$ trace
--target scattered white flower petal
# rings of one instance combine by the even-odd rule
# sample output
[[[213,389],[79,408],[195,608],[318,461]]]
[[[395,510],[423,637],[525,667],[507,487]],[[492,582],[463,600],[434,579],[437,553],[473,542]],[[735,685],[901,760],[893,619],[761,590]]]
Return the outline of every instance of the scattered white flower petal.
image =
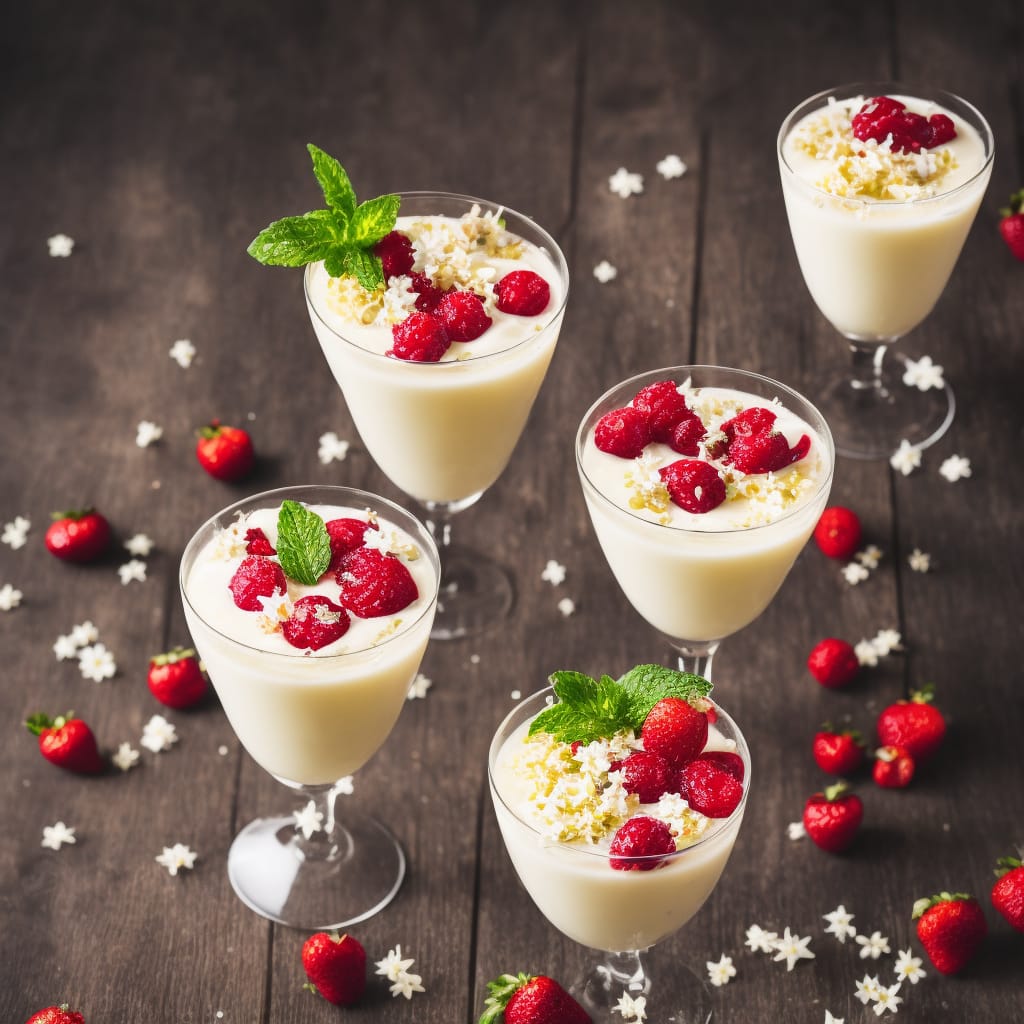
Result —
[[[787,926],[782,937],[778,941],[776,948],[776,954],[773,959],[776,962],[785,960],[787,964],[787,970],[792,971],[797,961],[804,958],[813,959],[815,955],[808,947],[811,940],[810,936],[802,938],[792,934]]]
[[[320,462],[325,465],[333,461],[342,461],[346,458],[350,445],[349,441],[339,438],[336,432],[330,431],[321,435],[319,439],[318,457]]]
[[[321,831],[324,814],[318,810],[315,800],[310,800],[303,809],[293,812],[294,828],[303,833],[304,838],[310,839],[314,833]]]
[[[625,167],[620,167],[608,180],[609,189],[615,194],[624,199],[628,198],[632,195],[643,193],[643,179],[640,174],[627,171]]]
[[[403,973],[392,983],[389,990],[394,998],[401,995],[410,1000],[414,992],[424,992],[425,990],[422,984],[422,978],[419,974],[411,973]]]
[[[515,689],[510,692],[510,698],[515,701],[520,700],[522,695],[520,689]]]
[[[7,611],[11,610],[19,606],[23,597],[23,593],[19,590],[15,588],[9,583],[5,583],[0,590],[0,610]]]
[[[871,936],[857,935],[854,940],[861,946],[860,958],[877,960],[883,953],[888,954],[890,950],[888,939],[878,931],[874,931]]]
[[[53,651],[58,661],[68,660],[77,657],[79,646],[75,641],[74,637],[70,635],[60,635],[53,645]]]
[[[962,479],[970,477],[972,474],[970,459],[954,454],[945,459],[941,465],[939,471],[942,476],[948,481],[952,483]]]
[[[152,551],[155,543],[146,534],[138,533],[133,536],[124,542],[125,549],[133,556],[143,558],[148,557]]]
[[[156,862],[166,868],[171,876],[176,876],[181,869],[192,869],[197,858],[197,853],[193,851],[185,844],[177,843],[172,847],[164,847],[162,853],[155,858]]]
[[[906,369],[903,376],[903,383],[909,387],[915,387],[924,392],[930,388],[943,389],[945,386],[943,366],[934,363],[930,356],[926,355],[917,360],[906,359]]]
[[[795,841],[805,838],[806,834],[806,830],[802,821],[797,821],[787,824],[787,835],[789,839]]]
[[[708,972],[710,983],[717,988],[727,984],[737,973],[731,957],[723,954],[718,962],[706,961],[706,968]]]
[[[41,846],[55,850],[60,850],[63,844],[76,844],[75,828],[69,827],[62,821],[58,821],[52,826],[43,827],[43,835]]]
[[[138,559],[133,558],[129,562],[119,566],[118,571],[122,585],[126,585],[133,581],[144,582],[147,577],[147,570],[146,563]]]
[[[605,260],[601,260],[593,269],[593,275],[602,284],[608,283],[616,277],[618,272],[616,267]]]
[[[927,974],[922,968],[922,959],[912,956],[912,949],[908,948],[899,952],[895,965],[896,977],[901,981],[905,979],[916,985],[919,980]]]
[[[913,445],[908,440],[902,439],[899,447],[889,459],[891,467],[906,476],[921,465],[921,449]]]
[[[908,563],[911,569],[916,572],[926,573],[930,570],[931,556],[917,548],[915,548],[908,558]]]
[[[824,1024],[845,1024],[845,1018],[835,1018],[830,1011],[826,1010]]]
[[[351,795],[354,791],[353,775],[347,775],[338,780],[332,790],[334,794]]]
[[[753,952],[771,953],[775,951],[778,941],[777,933],[766,930],[755,924],[748,927],[746,931],[745,945]]]
[[[98,682],[112,677],[116,674],[117,668],[113,655],[104,644],[98,642],[81,649],[78,653],[79,667],[82,675],[86,678]]]
[[[857,935],[856,928],[851,924],[855,915],[847,912],[844,905],[839,905],[835,910],[822,916],[829,924],[825,932],[833,935],[841,943],[845,943],[846,937],[853,937]]]
[[[19,549],[25,545],[31,524],[28,519],[19,515],[4,525],[0,541],[8,545],[13,549]]]
[[[575,613],[576,607],[575,603],[571,598],[565,597],[560,599],[557,605],[558,610],[564,617],[568,617]]]
[[[898,1013],[898,1006],[904,1001],[898,994],[901,987],[899,981],[890,987],[879,986],[873,1009],[876,1015],[880,1017],[888,1011],[894,1014]]]
[[[222,744],[218,746],[217,751],[218,755],[222,757],[227,756],[230,751],[227,745]]]
[[[410,686],[407,696],[407,700],[422,699],[426,697],[428,691],[432,685],[432,680],[422,673],[418,673]]]
[[[875,1000],[880,990],[880,983],[877,976],[865,976],[862,980],[856,982],[856,987],[855,996],[864,1006]]]
[[[664,179],[668,180],[680,177],[687,171],[687,166],[683,160],[676,154],[669,154],[657,163],[656,168],[658,172]]]
[[[48,250],[51,257],[70,257],[74,246],[74,239],[62,233],[51,236],[47,239]]]
[[[136,444],[139,447],[144,448],[149,446],[159,440],[163,434],[163,429],[156,424],[150,421],[143,420],[137,425]]]
[[[403,958],[400,945],[396,944],[395,948],[389,951],[383,960],[375,962],[376,969],[375,973],[383,976],[392,983],[390,989],[392,996],[396,997],[401,994],[407,999],[411,999],[413,992],[424,992],[421,975],[409,972],[408,968],[414,963],[414,958]]]
[[[99,638],[99,632],[92,622],[88,620],[80,624],[74,626],[71,631],[70,635],[75,644],[80,647],[95,643]]]
[[[856,562],[852,562],[844,566],[841,572],[846,581],[851,585],[855,585],[869,577],[870,571],[862,565]]]
[[[126,741],[120,743],[117,750],[111,757],[112,763],[123,772],[127,772],[138,763],[140,756],[140,752],[132,747],[130,743]]]
[[[894,651],[902,650],[902,640],[901,633],[893,629],[881,629],[876,635],[871,642],[878,654],[884,656],[888,655]]]
[[[155,713],[143,728],[143,733],[140,744],[155,753],[167,750],[178,740],[175,726],[161,715]]]
[[[867,568],[872,570],[877,569],[883,553],[876,545],[870,545],[863,550],[856,553],[855,558],[860,564]]]
[[[879,656],[879,652],[873,641],[862,639],[854,646],[854,652],[861,666],[874,667],[878,666]]]
[[[566,575],[566,570],[565,566],[554,560],[548,560],[544,569],[541,574],[541,579],[552,584],[552,586],[557,586],[564,582]]]
[[[196,348],[190,340],[186,339],[179,339],[174,342],[168,353],[171,359],[175,361],[181,368],[188,368],[191,364],[196,354]]]
[[[631,1021],[637,1024],[646,1020],[646,997],[642,996],[633,997],[625,990],[613,1010],[621,1014],[625,1021]]]

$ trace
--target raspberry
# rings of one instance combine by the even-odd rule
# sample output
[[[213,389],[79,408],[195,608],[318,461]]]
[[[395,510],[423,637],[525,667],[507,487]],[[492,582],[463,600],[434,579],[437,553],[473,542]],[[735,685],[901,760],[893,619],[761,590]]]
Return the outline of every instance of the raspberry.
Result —
[[[723,770],[727,772],[742,783],[745,776],[745,767],[742,759],[739,754],[729,751],[717,751],[704,751],[700,756],[701,760],[712,762]]]
[[[699,442],[703,441],[708,434],[700,417],[691,412],[673,428],[668,444],[675,451],[680,454],[693,457],[699,455]]]
[[[385,281],[395,277],[409,274],[412,270],[414,263],[414,253],[411,241],[407,236],[397,230],[393,230],[377,242],[373,249],[374,254],[381,259]]]
[[[728,460],[745,474],[760,474],[778,471],[806,456],[810,448],[810,440],[807,434],[802,435],[796,445],[791,448],[784,435],[777,431],[745,435],[737,435],[728,447]]]
[[[647,715],[640,732],[645,751],[661,755],[671,766],[677,768],[696,757],[704,748],[708,735],[708,715],[680,697],[667,697],[658,701]]]
[[[342,559],[336,575],[341,591],[340,599],[343,606],[360,617],[367,618],[396,614],[418,598],[418,589],[408,569],[397,556],[385,554],[376,549],[361,547],[350,553]]]
[[[263,611],[263,606],[258,598],[286,592],[286,581],[280,566],[264,556],[251,555],[243,559],[233,576],[229,584],[236,606],[247,611]]]
[[[536,316],[545,310],[550,298],[550,288],[545,279],[531,270],[512,271],[498,281],[496,286],[497,300],[497,308],[503,312],[521,316]]]
[[[434,312],[445,292],[434,285],[430,277],[422,273],[413,273],[411,277],[412,290],[417,293],[418,297],[415,301],[415,309],[421,312]]]
[[[616,870],[650,870],[658,866],[667,854],[675,852],[676,845],[668,826],[664,821],[641,815],[629,819],[615,832],[610,847],[610,866]]]
[[[676,382],[669,380],[654,383],[640,390],[633,399],[632,406],[645,416],[649,425],[652,440],[669,444],[674,427],[688,417],[694,415],[687,405],[684,396],[679,393]]]
[[[433,314],[425,312],[413,312],[404,320],[392,326],[393,347],[387,354],[403,360],[423,362],[439,362],[450,346],[449,335],[443,323]]]
[[[277,553],[270,543],[264,531],[260,528],[251,528],[246,531],[246,551],[248,555],[271,556]]]
[[[641,803],[654,803],[665,793],[672,789],[674,781],[673,773],[669,764],[662,756],[649,751],[637,750],[621,761],[614,762],[611,766],[611,771],[622,771],[624,787],[628,793],[635,793],[639,798]]]
[[[673,502],[685,510],[694,514],[704,514],[714,509],[724,501],[726,496],[725,484],[717,470],[707,462],[693,459],[681,459],[659,470],[659,475],[666,487]]]
[[[911,782],[915,769],[915,762],[905,747],[889,745],[881,748],[877,751],[872,773],[875,783],[883,788],[904,788]]]
[[[743,785],[737,778],[713,761],[700,757],[683,767],[678,776],[679,791],[694,810],[711,818],[725,818],[730,816],[740,803],[743,793]]]
[[[836,638],[826,638],[818,643],[809,654],[807,661],[808,669],[817,681],[823,686],[830,689],[843,687],[853,680],[860,670],[860,664],[853,647],[846,641]]]
[[[350,620],[346,610],[323,595],[313,595],[300,598],[296,601],[291,615],[282,625],[282,632],[285,639],[291,646],[302,649],[319,650],[343,636],[349,628]]]
[[[492,318],[488,316],[484,309],[482,300],[475,292],[463,290],[453,290],[444,294],[433,313],[445,326],[452,341],[465,342],[474,340],[484,333],[492,323]]]
[[[955,128],[950,118],[943,114],[933,114],[927,120],[923,115],[907,110],[902,102],[885,96],[870,98],[852,119],[853,135],[862,141],[872,139],[880,143],[892,135],[892,147],[893,151],[919,152],[921,148],[933,148],[956,137]]]
[[[851,558],[858,548],[861,537],[861,524],[856,514],[847,508],[836,506],[824,510],[814,531],[814,538],[820,550],[828,557],[845,560]]]
[[[774,426],[777,416],[770,408],[754,406],[744,410],[722,424],[721,429],[726,435],[730,443],[738,437],[749,436],[770,432]]]
[[[650,433],[648,423],[645,417],[633,407],[628,406],[607,413],[596,423],[594,435],[595,444],[599,450],[622,458],[631,459],[639,457],[650,440]]]
[[[329,571],[337,569],[343,557],[363,544],[365,534],[368,529],[380,530],[378,525],[354,518],[340,518],[329,521],[325,524],[329,537],[332,557]]]

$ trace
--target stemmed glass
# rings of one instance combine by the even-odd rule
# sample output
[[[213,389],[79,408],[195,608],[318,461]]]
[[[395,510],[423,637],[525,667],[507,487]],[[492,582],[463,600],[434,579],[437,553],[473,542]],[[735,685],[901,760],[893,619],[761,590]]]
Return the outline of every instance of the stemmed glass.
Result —
[[[312,485],[279,489],[245,498],[217,513],[199,528],[186,547],[180,566],[180,585],[185,615],[194,643],[235,733],[252,758],[303,802],[311,828],[300,830],[295,815],[255,819],[236,836],[228,856],[228,876],[238,896],[256,913],[286,925],[314,930],[343,927],[370,917],[392,901],[405,874],[405,855],[393,834],[372,816],[347,811],[341,821],[335,811],[341,781],[355,772],[381,747],[398,717],[425,651],[436,605],[439,562],[432,536],[414,516],[382,497],[349,487]],[[373,509],[383,523],[404,532],[418,550],[418,600],[409,607],[408,620],[388,635],[395,616],[381,620],[375,641],[360,647],[354,640],[346,652],[322,656],[315,651],[259,649],[232,637],[215,614],[218,599],[200,570],[214,558],[213,547],[235,524],[240,513],[279,508],[285,499],[355,515]]]
[[[505,846],[521,882],[544,917],[568,938],[603,954],[570,989],[597,1024],[623,1019],[615,1011],[624,991],[632,998],[645,997],[647,1020],[705,1024],[711,1013],[706,987],[698,976],[676,961],[652,978],[650,950],[683,927],[707,900],[722,874],[739,832],[750,783],[750,755],[745,739],[733,719],[716,705],[720,744],[738,753],[744,762],[744,792],[740,803],[728,818],[713,821],[710,830],[693,845],[666,856],[621,858],[632,866],[625,870],[611,869],[608,850],[580,842],[562,843],[544,835],[522,811],[522,792],[509,763],[514,754],[507,744],[520,742],[531,720],[548,705],[554,693],[549,687],[525,699],[502,721],[489,747],[488,768],[491,796]]]
[[[862,458],[888,458],[904,439],[917,448],[927,448],[946,432],[955,414],[953,390],[941,379],[914,381],[907,358],[890,347],[929,315],[947,283],[982,200],[992,169],[994,148],[992,131],[983,116],[968,102],[953,94],[896,83],[866,82],[825,90],[799,104],[782,122],[777,144],[783,194],[793,241],[804,280],[818,309],[847,340],[852,359],[844,378],[832,371],[815,391],[841,455]],[[958,162],[963,168],[945,189],[940,181],[933,195],[896,199],[833,194],[820,185],[826,164],[801,152],[794,142],[801,121],[830,107],[836,116],[856,114],[864,100],[881,95],[901,99],[916,113],[947,112],[957,129]]]
[[[433,637],[445,639],[473,634],[502,620],[512,606],[513,586],[508,571],[483,552],[466,549],[452,541],[452,517],[476,503],[504,469],[522,432],[553,355],[565,309],[569,280],[565,258],[553,238],[529,218],[499,205],[467,196],[435,192],[400,193],[400,217],[463,216],[475,207],[500,216],[507,230],[539,248],[550,260],[557,279],[550,282],[551,299],[539,329],[527,325],[500,350],[474,354],[487,336],[467,346],[461,358],[431,363],[400,360],[362,346],[325,302],[323,264],[309,264],[304,277],[307,306],[314,330],[369,454],[393,483],[423,506],[426,519],[441,549],[442,581]]]
[[[586,503],[599,544],[621,589],[639,614],[668,638],[676,652],[680,669],[712,679],[712,661],[721,641],[758,618],[775,595],[812,532],[826,504],[833,475],[835,453],[828,425],[814,406],[795,391],[774,380],[749,371],[711,366],[679,366],[645,372],[618,384],[599,398],[583,417],[575,441],[576,463]],[[622,477],[635,469],[634,463],[597,451],[593,438],[595,424],[608,412],[627,406],[640,389],[666,379],[698,389],[720,389],[761,405],[776,402],[803,422],[799,428],[813,439],[807,459],[811,482],[797,501],[771,515],[737,526],[731,517],[684,515],[679,523],[665,524],[643,509],[630,508]],[[666,447],[665,465],[681,457]]]

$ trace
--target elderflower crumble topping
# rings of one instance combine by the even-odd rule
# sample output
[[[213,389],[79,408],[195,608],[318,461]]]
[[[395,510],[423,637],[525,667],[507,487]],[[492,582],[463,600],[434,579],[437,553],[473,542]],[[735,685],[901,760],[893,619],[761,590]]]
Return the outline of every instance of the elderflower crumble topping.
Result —
[[[238,558],[246,553],[246,543],[244,530],[246,517],[244,512],[239,511],[234,522],[228,526],[218,530],[214,538],[212,553],[213,558],[224,561]]]
[[[395,528],[384,524],[377,530],[366,530],[362,541],[367,549],[375,549],[385,555],[393,555],[403,557],[409,561],[414,561],[419,558],[420,553],[418,547],[410,541],[404,540],[402,534]],[[369,519],[371,523],[376,519]]]
[[[268,596],[260,596],[256,598],[262,609],[256,620],[258,626],[264,634],[270,635],[281,631],[283,623],[291,617],[294,609],[293,603],[288,595],[273,594]],[[317,606],[314,610],[314,614],[317,618],[321,617],[320,613],[327,610]]]

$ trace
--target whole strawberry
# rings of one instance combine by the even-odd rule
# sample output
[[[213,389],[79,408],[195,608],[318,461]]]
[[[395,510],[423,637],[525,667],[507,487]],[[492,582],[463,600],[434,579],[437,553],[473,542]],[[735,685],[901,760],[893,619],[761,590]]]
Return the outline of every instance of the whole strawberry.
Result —
[[[36,1012],[29,1018],[26,1024],[86,1024],[83,1015],[76,1011],[71,1011],[68,1004],[51,1006]]]
[[[317,992],[328,1001],[336,1005],[351,1005],[360,999],[365,989],[366,981],[366,954],[364,948],[355,938],[347,934],[342,936],[337,933],[318,932],[307,939],[302,948],[302,963],[310,984],[305,987]]]
[[[223,425],[216,418],[199,430],[199,439],[196,446],[196,456],[201,465],[208,474],[222,481],[237,481],[248,475],[254,466],[254,448],[249,434],[244,429]]]
[[[207,684],[200,667],[196,650],[177,647],[170,651],[151,658],[147,675],[147,685],[153,696],[161,703],[171,708],[180,709],[191,707],[203,699],[207,692]]]
[[[861,524],[856,514],[849,509],[841,506],[835,506],[825,509],[814,530],[814,538],[820,550],[828,557],[845,560],[850,559],[857,550],[861,537]]]
[[[847,791],[845,783],[839,782],[808,799],[803,812],[803,824],[808,835],[816,845],[827,852],[838,853],[848,848],[855,839],[863,817],[863,806],[859,797]]]
[[[477,1024],[493,1024],[503,1017],[505,1024],[592,1024],[591,1018],[575,999],[566,992],[556,981],[544,975],[530,976],[521,972],[517,975],[504,974],[488,984],[489,995],[486,1000],[484,1012]]]
[[[898,746],[884,746],[875,751],[875,759],[872,771],[873,778],[876,784],[883,788],[904,788],[911,782],[915,769],[915,763],[912,757],[905,748]]]
[[[826,773],[835,776],[845,776],[851,774],[860,768],[864,759],[864,743],[860,733],[855,730],[837,731],[827,722],[815,736],[812,745],[812,754],[817,765]]]
[[[641,729],[641,737],[646,751],[660,755],[673,767],[680,767],[700,754],[707,742],[708,734],[708,717],[703,707],[698,707],[679,697],[665,697],[655,703],[648,714]]]
[[[912,918],[917,921],[917,934],[931,962],[940,973],[948,975],[957,973],[966,966],[987,934],[987,925],[981,908],[975,899],[967,894],[943,892],[935,896],[915,901]]]
[[[996,872],[997,880],[993,886],[991,896],[993,907],[1018,931],[1024,932],[1024,869],[1021,859],[1014,857],[1005,857],[998,860]]]
[[[111,534],[109,524],[105,517],[90,507],[53,513],[53,521],[48,528],[44,538],[47,549],[58,559],[79,563],[90,562],[101,556],[108,546]]]
[[[999,230],[1004,240],[1017,260],[1024,261],[1024,188],[1011,196],[1009,206],[1001,209],[1000,213],[1002,218],[999,224]]]
[[[933,687],[927,686],[918,691],[912,692],[908,701],[900,701],[884,709],[880,714],[876,726],[879,739],[883,745],[904,747],[917,763],[924,762],[934,754],[941,744],[946,732],[946,723],[940,711],[931,704],[934,694]]]
[[[853,646],[844,640],[836,638],[826,638],[815,645],[808,656],[807,665],[813,677],[823,686],[831,689],[840,688],[850,683],[859,673],[860,663]]]
[[[72,711],[53,720],[41,712],[27,718],[25,725],[37,737],[40,751],[48,761],[67,770],[83,774],[94,774],[104,771],[105,765],[99,753],[95,737],[87,724],[80,719],[74,719]]]

